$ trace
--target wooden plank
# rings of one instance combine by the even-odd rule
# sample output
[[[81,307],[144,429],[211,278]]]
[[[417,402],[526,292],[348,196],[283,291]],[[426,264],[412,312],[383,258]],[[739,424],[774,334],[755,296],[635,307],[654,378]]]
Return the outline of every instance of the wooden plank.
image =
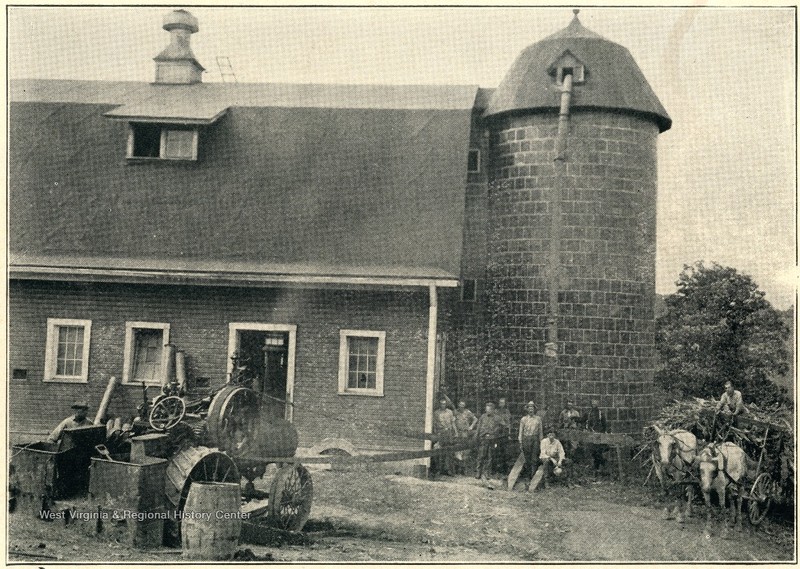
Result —
[[[354,464],[376,462],[389,462],[432,457],[475,448],[477,443],[470,441],[441,448],[426,450],[395,451],[368,455],[345,456],[337,455],[319,456],[299,456],[287,457],[276,456],[254,457],[248,456],[244,457],[247,461],[266,464],[272,463],[295,464],[299,463],[312,464]]]
[[[634,438],[627,434],[615,433],[603,433],[574,429],[562,429],[557,432],[558,438],[562,441],[568,441],[588,443],[603,444],[611,446],[631,447],[636,446],[637,442]]]
[[[508,479],[507,487],[508,491],[513,491],[514,487],[519,476],[526,462],[525,456],[523,452],[520,452],[509,474]]]

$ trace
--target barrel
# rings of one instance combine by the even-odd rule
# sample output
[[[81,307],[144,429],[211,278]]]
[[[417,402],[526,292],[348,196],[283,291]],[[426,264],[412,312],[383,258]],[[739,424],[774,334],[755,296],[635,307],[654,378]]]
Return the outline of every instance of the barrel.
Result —
[[[241,529],[240,506],[241,492],[239,483],[203,482],[192,482],[183,511],[182,530],[182,541],[183,557],[192,560],[230,560],[236,552]]]

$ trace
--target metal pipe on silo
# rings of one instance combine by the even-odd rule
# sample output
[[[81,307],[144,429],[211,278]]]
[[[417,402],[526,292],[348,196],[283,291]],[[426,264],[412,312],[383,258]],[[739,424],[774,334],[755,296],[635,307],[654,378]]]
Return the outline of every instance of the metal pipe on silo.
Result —
[[[548,303],[547,336],[545,351],[546,380],[544,385],[546,414],[549,424],[554,420],[553,401],[554,386],[557,378],[558,355],[560,351],[558,338],[559,294],[562,269],[560,255],[561,251],[562,213],[561,203],[563,198],[564,180],[566,173],[566,152],[569,127],[573,80],[572,74],[566,74],[563,78],[563,84],[560,96],[560,106],[558,128],[555,146],[553,196],[551,202],[552,211],[550,233],[550,243],[547,269]]]

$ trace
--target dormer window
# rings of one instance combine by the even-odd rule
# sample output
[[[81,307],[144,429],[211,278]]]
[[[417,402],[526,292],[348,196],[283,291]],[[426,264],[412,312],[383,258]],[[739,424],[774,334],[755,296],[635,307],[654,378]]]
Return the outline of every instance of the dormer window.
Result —
[[[559,87],[563,84],[564,79],[567,75],[571,75],[573,79],[573,84],[579,84],[584,82],[586,73],[585,66],[571,52],[567,50],[558,58],[553,62],[549,68],[549,73]]]
[[[132,159],[191,160],[197,160],[199,135],[198,128],[178,125],[166,125],[154,123],[129,123],[127,158]]]

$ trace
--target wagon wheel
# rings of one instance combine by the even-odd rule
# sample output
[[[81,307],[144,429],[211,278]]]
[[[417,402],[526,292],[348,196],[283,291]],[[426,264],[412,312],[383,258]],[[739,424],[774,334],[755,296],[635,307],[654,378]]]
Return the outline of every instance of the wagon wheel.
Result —
[[[272,524],[282,529],[290,531],[300,531],[306,523],[310,514],[313,495],[313,486],[310,473],[303,465],[286,465],[279,469],[272,483],[269,498],[269,518]]]
[[[256,433],[256,425],[259,413],[259,397],[253,390],[238,386],[227,386],[215,395],[210,405],[208,415],[208,433],[213,444],[224,450],[235,453],[240,453],[244,451],[247,443],[252,440]]]
[[[161,399],[155,403],[149,415],[149,423],[152,428],[159,431],[167,431],[176,425],[183,419],[186,409],[184,401],[180,398],[176,396],[170,396]]]
[[[772,501],[772,494],[773,486],[772,479],[769,473],[762,473],[756,479],[750,491],[748,502],[748,514],[751,524],[755,526],[759,525],[765,518]]]

